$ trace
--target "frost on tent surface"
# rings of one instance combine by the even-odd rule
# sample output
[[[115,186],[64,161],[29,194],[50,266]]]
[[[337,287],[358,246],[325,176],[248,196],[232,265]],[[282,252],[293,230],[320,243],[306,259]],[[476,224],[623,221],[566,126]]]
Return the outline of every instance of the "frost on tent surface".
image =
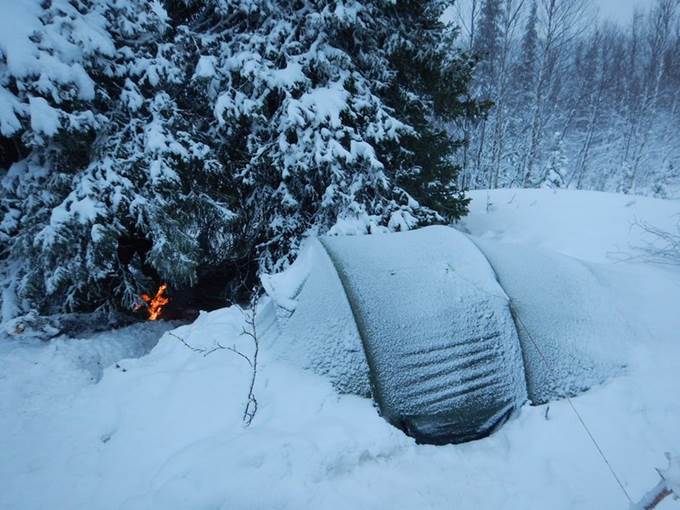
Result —
[[[601,269],[564,256],[468,238],[459,231],[445,227],[430,227],[405,233],[331,237],[310,241],[296,263],[286,272],[264,278],[265,287],[279,307],[282,353],[330,377],[336,386],[346,392],[366,394],[369,388],[385,419],[425,443],[461,442],[488,435],[529,397],[536,404],[578,394],[620,372],[627,358],[626,347],[634,339],[636,330],[616,307],[614,296],[615,281]]]
[[[263,286],[277,308],[278,322],[284,333],[274,348],[279,355],[329,378],[339,392],[370,396],[371,391],[367,364],[352,312],[341,283],[326,252],[318,240],[308,240],[295,263],[282,273],[262,276]]]
[[[362,339],[372,377],[374,396],[385,418],[421,441],[439,443],[464,441],[488,435],[526,400],[526,386],[520,345],[505,294],[497,282],[494,273],[481,253],[462,233],[447,227],[429,227],[420,230],[395,234],[323,239],[349,299]]]
[[[597,266],[584,263],[576,259],[527,247],[501,244],[486,240],[473,239],[486,256],[495,271],[501,285],[511,300],[524,356],[529,397],[534,404],[578,394],[604,381],[622,370],[625,358],[623,350],[628,342],[632,342],[635,329],[616,308],[613,293],[606,280],[606,275],[599,273]],[[616,352],[612,352],[612,346],[618,346]]]

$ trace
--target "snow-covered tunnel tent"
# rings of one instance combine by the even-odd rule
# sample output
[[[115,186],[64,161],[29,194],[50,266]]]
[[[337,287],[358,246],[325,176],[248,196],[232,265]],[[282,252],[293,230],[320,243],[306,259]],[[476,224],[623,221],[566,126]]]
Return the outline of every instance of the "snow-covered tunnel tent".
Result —
[[[308,241],[297,261],[286,272],[263,277],[264,286],[276,306],[280,333],[278,344],[281,355],[329,377],[339,391],[373,397],[385,419],[424,443],[464,442],[490,434],[527,401],[541,403],[587,390],[621,368],[621,362],[602,339],[628,335],[624,319],[608,302],[607,291],[593,268],[571,258],[473,239],[450,227],[430,227],[410,232],[349,237],[327,237]]]

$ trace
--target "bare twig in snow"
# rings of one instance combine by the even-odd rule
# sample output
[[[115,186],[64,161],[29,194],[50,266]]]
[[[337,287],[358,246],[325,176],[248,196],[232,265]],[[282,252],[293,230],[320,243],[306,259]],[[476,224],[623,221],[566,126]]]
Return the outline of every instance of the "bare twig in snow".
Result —
[[[680,225],[675,232],[669,232],[648,223],[640,221],[636,221],[633,226],[641,229],[651,237],[651,240],[647,241],[641,246],[638,249],[644,253],[643,257],[648,260],[654,262],[675,265],[680,265]]]
[[[177,339],[186,347],[192,351],[195,352],[204,354],[205,350],[203,349],[194,347],[188,344],[185,339],[177,335],[172,332],[168,332],[169,335]]]
[[[256,315],[260,292],[260,288],[254,288],[252,294],[249,311],[244,312],[246,325],[241,334],[247,336],[252,340],[254,348],[253,353],[248,359],[251,367],[251,378],[248,393],[248,397],[243,416],[243,420],[246,426],[249,426],[257,413],[258,403],[254,393],[254,388],[257,376],[259,347],[259,341],[256,324]]]
[[[247,362],[251,369],[251,374],[249,384],[247,399],[242,419],[246,427],[249,426],[252,422],[257,412],[258,406],[258,402],[255,396],[254,389],[257,376],[259,348],[259,341],[256,323],[256,315],[260,292],[260,288],[254,288],[251,299],[249,310],[240,309],[244,315],[246,326],[242,328],[241,336],[248,336],[251,340],[254,348],[252,354],[248,355],[239,350],[234,346],[229,347],[217,342],[215,346],[210,349],[198,348],[191,345],[183,338],[171,332],[168,333],[177,339],[185,346],[192,351],[201,354],[205,357],[217,351],[224,350],[229,351],[241,357]]]

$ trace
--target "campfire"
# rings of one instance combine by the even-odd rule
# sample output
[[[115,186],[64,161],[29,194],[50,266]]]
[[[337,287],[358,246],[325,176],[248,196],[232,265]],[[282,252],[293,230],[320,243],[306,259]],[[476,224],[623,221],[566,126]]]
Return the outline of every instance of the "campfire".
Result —
[[[161,318],[163,312],[163,308],[170,302],[170,298],[166,294],[167,288],[168,288],[167,284],[162,284],[158,289],[156,293],[153,297],[147,294],[141,294],[140,297],[144,301],[144,305],[140,305],[136,308],[138,309],[146,305],[148,316],[148,320],[157,320]]]

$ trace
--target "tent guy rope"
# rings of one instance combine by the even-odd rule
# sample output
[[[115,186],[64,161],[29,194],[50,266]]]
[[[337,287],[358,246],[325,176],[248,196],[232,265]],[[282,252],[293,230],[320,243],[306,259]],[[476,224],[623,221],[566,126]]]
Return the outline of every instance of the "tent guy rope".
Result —
[[[566,399],[570,407],[595,448],[628,501],[632,506],[634,502],[625,487],[594,435],[577,409],[570,397],[566,395]],[[511,300],[510,305],[513,316],[517,322],[524,330],[535,348],[539,354],[543,362],[549,370],[553,369],[548,360],[533,337],[531,333],[518,314],[515,309],[513,302]]]

